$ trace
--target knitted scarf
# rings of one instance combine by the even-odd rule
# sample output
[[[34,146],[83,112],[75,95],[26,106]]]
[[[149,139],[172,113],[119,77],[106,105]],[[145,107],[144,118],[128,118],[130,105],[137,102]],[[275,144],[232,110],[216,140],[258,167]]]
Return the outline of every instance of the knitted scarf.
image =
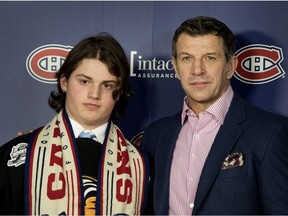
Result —
[[[25,203],[26,215],[84,215],[84,210],[82,181],[80,165],[77,153],[77,148],[71,125],[65,109],[57,115],[46,125],[34,131],[34,135],[29,143],[27,151],[25,167]],[[110,122],[107,128],[106,137],[104,142],[99,165],[98,180],[96,203],[96,215],[114,215],[118,214],[137,215],[141,214],[145,205],[147,185],[148,183],[148,167],[146,158],[140,153],[138,148],[129,143],[116,125]]]

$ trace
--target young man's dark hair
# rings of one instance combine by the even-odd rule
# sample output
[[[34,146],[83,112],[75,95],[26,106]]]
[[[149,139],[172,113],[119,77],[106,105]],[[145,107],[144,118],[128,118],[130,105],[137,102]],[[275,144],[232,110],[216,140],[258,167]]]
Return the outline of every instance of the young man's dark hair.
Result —
[[[97,59],[107,65],[110,72],[118,78],[116,87],[113,93],[113,97],[116,101],[116,97],[120,97],[116,103],[113,111],[111,117],[112,120],[118,120],[123,118],[125,114],[125,106],[127,105],[128,99],[132,93],[132,89],[128,79],[129,77],[129,65],[124,51],[120,44],[116,41],[113,37],[106,33],[102,33],[98,35],[93,37],[89,37],[85,39],[79,43],[71,50],[62,66],[56,75],[57,81],[58,92],[55,91],[51,92],[49,99],[49,106],[59,112],[65,105],[66,92],[63,91],[60,85],[60,81],[61,77],[65,77],[68,80],[70,76],[80,63],[85,59]]]

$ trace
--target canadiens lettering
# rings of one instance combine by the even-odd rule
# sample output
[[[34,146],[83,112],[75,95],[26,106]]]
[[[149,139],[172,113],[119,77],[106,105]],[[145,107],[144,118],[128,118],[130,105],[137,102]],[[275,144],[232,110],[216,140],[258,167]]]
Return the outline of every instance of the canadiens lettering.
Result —
[[[48,197],[53,200],[57,199],[61,199],[65,196],[66,192],[66,185],[64,173],[60,171],[56,173],[51,173],[48,175],[47,194]],[[55,144],[52,144],[51,149],[50,159],[49,166],[51,167],[58,166],[62,168],[58,170],[63,170],[63,166],[62,149],[64,150],[68,148],[67,144],[63,146]],[[54,138],[63,136],[63,134],[60,134],[60,130],[59,127],[56,127],[53,132],[53,136]],[[71,162],[67,161],[64,163],[68,164]],[[56,125],[59,125],[59,122],[56,122]]]
[[[66,183],[65,180],[64,174],[61,172],[57,173],[51,173],[48,177],[47,194],[47,195],[51,200],[60,199],[64,198],[65,194]],[[53,189],[53,182],[55,186],[56,184],[58,188],[60,186],[62,186],[58,189]],[[57,175],[57,179],[56,177]]]
[[[65,195],[65,191],[66,185],[65,178],[63,172],[59,171],[58,173],[50,173],[48,176],[47,195],[51,200],[59,199],[63,198]],[[62,149],[61,145],[52,144],[50,161],[49,166],[53,167],[54,166],[60,166],[62,169],[63,167],[62,154]],[[58,155],[56,154],[59,153]],[[60,153],[60,157],[59,155]]]
[[[117,159],[117,163],[119,164],[116,171],[118,176],[119,175],[129,175],[131,178],[131,168],[129,164],[129,159],[127,147],[125,145],[125,138],[121,135],[123,134],[118,133],[119,137],[118,146]],[[131,203],[132,199],[132,193],[133,187],[132,180],[128,178],[124,182],[123,179],[118,179],[116,183],[116,199],[122,202]]]
[[[56,164],[60,166],[61,167],[63,167],[62,154],[62,149],[61,145],[52,144],[51,153],[50,161],[49,166],[54,166]],[[59,152],[60,154],[60,156],[55,155]]]

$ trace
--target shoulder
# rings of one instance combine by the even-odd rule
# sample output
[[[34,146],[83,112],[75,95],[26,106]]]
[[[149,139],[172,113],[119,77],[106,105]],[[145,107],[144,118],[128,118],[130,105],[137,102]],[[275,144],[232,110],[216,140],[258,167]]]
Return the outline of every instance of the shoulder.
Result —
[[[19,136],[16,137],[10,140],[4,144],[0,146],[0,148],[1,150],[6,149],[12,148],[13,146],[24,142],[24,143],[28,143],[29,140],[31,136],[31,133],[29,133]]]
[[[233,99],[227,115],[225,119],[226,123],[233,122],[243,128],[247,131],[252,131],[256,133],[261,133],[263,136],[264,134],[268,136],[272,134],[277,131],[281,133],[284,131],[288,131],[288,118],[285,116],[269,111],[263,109],[236,95],[235,95]]]
[[[258,123],[263,124],[261,123],[271,124],[288,123],[288,119],[287,117],[277,113],[265,110],[259,107],[254,105],[247,102],[246,109],[247,117]]]
[[[177,124],[181,125],[181,112],[179,112],[173,115],[161,118],[157,120],[156,120],[149,125],[148,126],[145,130],[145,134],[147,131],[156,130],[154,129],[160,130],[167,127],[169,125],[173,124]]]
[[[235,94],[232,101],[231,105],[229,109],[230,110],[230,114],[233,113],[233,116],[239,117],[237,116],[245,117],[246,119],[250,119],[257,122],[262,122],[262,121],[266,122],[273,121],[270,123],[280,122],[284,122],[288,120],[288,118],[285,116],[269,111],[265,110],[262,108],[244,99],[236,94]]]
[[[151,148],[155,148],[155,144],[158,139],[161,135],[162,134],[177,134],[179,130],[181,127],[181,112],[179,112],[174,115],[161,118],[153,122],[144,130],[143,137],[141,144],[142,147],[147,146],[145,147],[150,146]]]

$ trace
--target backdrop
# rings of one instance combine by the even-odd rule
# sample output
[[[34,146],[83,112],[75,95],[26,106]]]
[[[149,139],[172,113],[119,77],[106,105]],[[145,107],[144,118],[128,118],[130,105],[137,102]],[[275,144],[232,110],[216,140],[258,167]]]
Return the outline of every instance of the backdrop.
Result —
[[[240,62],[232,82],[233,88],[243,97],[266,110],[282,114],[288,116],[288,83],[285,73],[288,69],[285,57],[288,55],[288,31],[287,27],[288,13],[288,2],[282,1],[275,2],[263,1],[168,1],[129,1],[125,2],[117,1],[92,1],[82,2],[34,1],[30,2],[20,1],[0,1],[0,61],[1,79],[0,91],[1,105],[0,109],[1,117],[0,126],[1,130],[0,145],[15,137],[18,131],[27,131],[45,124],[55,115],[54,111],[49,107],[47,102],[50,92],[56,89],[54,74],[63,62],[67,54],[76,43],[88,36],[97,34],[104,31],[113,35],[123,46],[130,62],[131,69],[130,78],[135,94],[131,99],[127,109],[127,116],[119,125],[127,138],[131,139],[153,121],[161,117],[175,113],[181,109],[184,94],[179,81],[175,77],[171,62],[171,42],[175,29],[186,19],[200,15],[206,15],[215,17],[226,23],[237,36],[237,52]]]

